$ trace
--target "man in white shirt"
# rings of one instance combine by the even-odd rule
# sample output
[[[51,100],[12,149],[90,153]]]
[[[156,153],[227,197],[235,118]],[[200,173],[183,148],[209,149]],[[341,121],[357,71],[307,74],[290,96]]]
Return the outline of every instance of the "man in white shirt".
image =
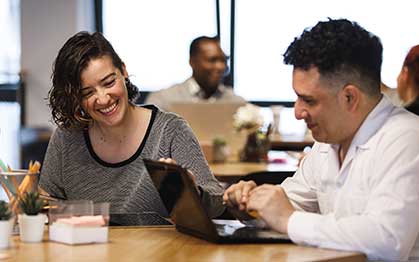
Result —
[[[394,106],[380,92],[380,74],[382,58],[382,46],[379,39],[355,23],[343,19],[320,22],[291,43],[284,55],[284,62],[293,66],[293,88],[298,97],[295,103],[295,115],[297,119],[303,119],[317,142],[305,158],[294,176],[284,181],[280,186],[264,185],[257,187],[254,182],[240,182],[227,189],[223,197],[227,205],[252,213],[257,212],[258,216],[270,227],[289,236],[295,243],[321,247],[364,252],[371,259],[399,261],[419,258],[414,247],[419,231],[419,118],[403,109]]]
[[[154,104],[165,110],[169,110],[171,103],[178,102],[234,102],[241,103],[246,101],[243,98],[234,94],[232,88],[222,84],[222,80],[226,71],[227,66],[226,61],[226,57],[220,46],[219,38],[202,36],[193,40],[190,46],[190,58],[189,62],[193,72],[192,76],[183,83],[149,94],[146,100],[146,104]]]

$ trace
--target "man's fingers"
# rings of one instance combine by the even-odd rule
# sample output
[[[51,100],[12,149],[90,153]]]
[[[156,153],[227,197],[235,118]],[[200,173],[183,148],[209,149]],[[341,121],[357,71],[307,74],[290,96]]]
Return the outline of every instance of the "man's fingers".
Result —
[[[238,202],[240,198],[237,198],[236,195],[238,191],[241,192],[241,191],[238,186],[238,184],[235,184],[231,186],[224,192],[223,198],[223,202],[229,206],[231,207],[238,206],[239,204],[239,202]],[[241,194],[238,195],[241,197]]]
[[[240,181],[240,183],[243,183],[242,190],[241,195],[242,193],[242,196],[240,200],[241,203],[246,203],[248,200],[249,195],[250,191],[256,187],[256,183],[253,181],[248,181],[246,182]]]
[[[256,184],[252,181],[240,181],[240,182],[229,187],[225,192],[223,196],[223,199],[224,203],[232,207],[236,206],[237,207],[241,210],[245,210],[248,198],[249,193],[252,189],[256,187]]]

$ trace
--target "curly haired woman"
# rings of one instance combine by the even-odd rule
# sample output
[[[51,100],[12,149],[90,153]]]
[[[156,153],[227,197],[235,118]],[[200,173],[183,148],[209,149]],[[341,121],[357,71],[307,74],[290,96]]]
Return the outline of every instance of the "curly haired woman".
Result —
[[[126,67],[109,42],[99,33],[79,32],[70,38],[60,50],[54,64],[52,79],[53,85],[49,93],[49,105],[52,110],[52,118],[58,126],[50,141],[43,166],[40,181],[40,188],[53,196],[70,200],[84,199],[111,203],[111,213],[137,213],[147,211],[152,211],[164,215],[168,214],[146,170],[143,159],[172,159],[191,171],[200,190],[202,202],[208,209],[210,215],[215,216],[223,212],[221,199],[222,188],[209,169],[198,142],[187,122],[174,114],[163,112],[154,106],[137,106],[133,102],[138,93],[137,88],[130,82]]]

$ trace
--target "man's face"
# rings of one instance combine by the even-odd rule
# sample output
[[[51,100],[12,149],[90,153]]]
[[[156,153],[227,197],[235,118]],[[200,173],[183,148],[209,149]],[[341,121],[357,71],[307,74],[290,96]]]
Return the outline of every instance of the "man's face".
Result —
[[[218,42],[210,41],[204,41],[200,43],[198,53],[194,56],[190,58],[190,63],[193,70],[193,75],[196,80],[200,85],[200,86],[206,90],[210,89],[214,89],[218,86],[222,79],[224,75],[226,68],[226,57],[221,48]]]
[[[348,126],[350,120],[341,102],[341,96],[340,91],[336,94],[320,81],[320,75],[317,68],[313,67],[307,71],[300,69],[294,69],[293,74],[293,88],[298,97],[295,103],[295,116],[298,120],[302,119],[306,122],[307,126],[312,132],[313,137],[316,141],[334,144],[342,144],[348,136],[348,130],[352,130]]]

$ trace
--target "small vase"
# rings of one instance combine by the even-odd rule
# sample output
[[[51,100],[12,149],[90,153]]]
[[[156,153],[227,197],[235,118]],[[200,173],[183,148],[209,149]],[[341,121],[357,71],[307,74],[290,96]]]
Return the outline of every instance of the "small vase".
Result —
[[[213,148],[213,161],[216,163],[221,163],[226,162],[227,159],[229,154],[229,150],[227,146],[225,145],[215,145]]]
[[[269,150],[270,146],[269,140],[266,136],[262,134],[262,135],[257,132],[251,132],[247,137],[246,143],[243,149],[240,154],[240,160],[244,162],[265,162],[269,159],[267,154]]]
[[[12,219],[6,220],[0,220],[0,249],[7,248],[10,246],[10,239],[14,223],[14,217],[10,218]]]
[[[46,220],[46,215],[44,214],[33,215],[20,214],[18,217],[19,224],[20,236],[21,241],[26,242],[38,242],[42,241],[43,236],[44,232],[44,227]]]

